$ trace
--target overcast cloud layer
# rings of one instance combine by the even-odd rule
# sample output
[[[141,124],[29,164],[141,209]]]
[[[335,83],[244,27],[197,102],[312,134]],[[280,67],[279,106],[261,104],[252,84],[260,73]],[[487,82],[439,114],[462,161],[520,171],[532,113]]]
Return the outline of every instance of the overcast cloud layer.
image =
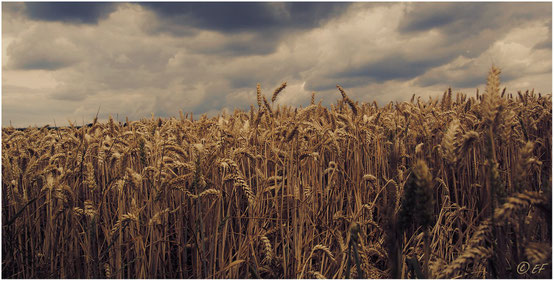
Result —
[[[409,99],[414,94],[424,97],[440,94],[450,86],[456,91],[474,94],[476,88],[483,89],[488,69],[493,63],[502,69],[501,84],[511,92],[529,89],[548,94],[552,93],[552,3],[213,3],[2,3],[2,124],[20,127],[49,124],[67,125],[67,119],[78,124],[90,122],[100,107],[100,119],[106,119],[110,114],[121,121],[127,117],[133,120],[152,116],[178,116],[178,111],[214,114],[222,110],[245,109],[256,102],[256,83],[260,82],[267,97],[285,80],[288,86],[276,103],[298,106],[309,105],[312,90],[316,92],[316,100],[328,105],[341,97],[334,85],[341,84],[353,99],[365,102],[376,100],[379,104]]]

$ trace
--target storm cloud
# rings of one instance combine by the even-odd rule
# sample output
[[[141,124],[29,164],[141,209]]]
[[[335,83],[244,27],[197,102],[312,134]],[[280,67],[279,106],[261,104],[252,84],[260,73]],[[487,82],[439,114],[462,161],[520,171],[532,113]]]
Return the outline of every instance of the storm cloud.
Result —
[[[454,35],[458,35],[477,34],[482,31],[489,29],[498,30],[509,29],[522,23],[525,23],[534,18],[546,18],[551,17],[551,11],[546,3],[517,3],[513,2],[511,3],[420,3],[411,7],[400,22],[398,30],[402,33],[406,33],[421,32],[435,29],[445,34]]]
[[[161,3],[157,2],[144,2],[139,4],[154,13],[154,20],[144,27],[150,34],[167,33],[173,36],[184,37],[191,37],[197,35],[203,31],[210,31],[218,36],[205,48],[195,48],[196,52],[226,56],[259,55],[265,55],[273,53],[285,35],[289,37],[295,33],[318,27],[335,17],[339,16],[352,4],[348,3],[272,2],[242,2],[234,3],[226,2],[218,3],[208,2],[200,3],[190,2],[186,3],[170,2]]]
[[[35,20],[52,21],[57,21],[77,23],[93,24],[106,17],[116,9],[116,3],[96,2],[30,2],[25,4],[28,17]]]
[[[310,101],[312,91],[316,91],[316,100],[328,105],[341,97],[335,86],[341,84],[352,98],[358,101],[383,103],[409,99],[414,93],[423,97],[438,95],[450,86],[459,91],[471,93],[484,85],[488,69],[493,63],[502,69],[501,83],[510,92],[534,88],[536,92],[552,93],[552,28],[551,3],[271,3],[143,3],[11,3],[3,3],[3,38],[2,125],[22,126],[51,124],[53,119],[62,124],[66,120],[89,123],[100,107],[100,119],[104,120],[110,115],[137,120],[154,114],[165,117],[178,115],[179,110],[186,112],[216,114],[222,110],[245,109],[256,102],[256,84],[261,83],[263,95],[269,96],[282,82],[287,81],[288,86],[275,103],[283,105],[306,106]]]
[[[211,2],[197,3],[190,2],[186,3],[170,2],[162,3],[154,2],[139,4],[155,12],[159,20],[163,21],[168,26],[175,25],[216,31],[224,33],[251,32],[261,33],[266,32],[282,32],[286,30],[306,29],[316,27],[330,18],[341,14],[350,4],[346,3],[331,3],[269,2],[244,2],[232,3],[228,2],[216,3]]]

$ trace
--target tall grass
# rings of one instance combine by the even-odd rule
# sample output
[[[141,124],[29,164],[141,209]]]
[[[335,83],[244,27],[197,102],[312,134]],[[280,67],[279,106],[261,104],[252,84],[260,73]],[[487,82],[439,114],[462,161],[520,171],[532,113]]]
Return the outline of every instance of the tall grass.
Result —
[[[2,278],[416,278],[551,277],[551,267],[537,275],[519,275],[515,270],[520,262],[551,263],[552,96],[526,92],[514,95],[499,91],[499,70],[492,68],[484,95],[470,96],[448,90],[442,97],[425,100],[414,96],[411,101],[381,105],[353,102],[342,87],[337,86],[342,98],[329,108],[313,103],[305,109],[274,105],[279,93],[285,90],[285,82],[274,92],[270,104],[257,85],[257,107],[211,118],[181,114],[181,119],[147,119],[121,124],[111,119],[105,125],[96,121],[90,127],[29,128],[22,131],[7,127],[2,129]]]

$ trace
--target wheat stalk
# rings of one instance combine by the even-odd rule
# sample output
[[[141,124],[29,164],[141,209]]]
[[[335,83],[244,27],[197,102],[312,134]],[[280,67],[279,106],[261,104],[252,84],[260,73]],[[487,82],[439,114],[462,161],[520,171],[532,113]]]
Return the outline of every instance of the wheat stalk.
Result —
[[[274,92],[271,100],[272,102],[273,103],[274,103],[278,96],[281,91],[284,90],[284,89],[287,85],[287,83],[285,82],[281,84],[280,87],[277,88]]]

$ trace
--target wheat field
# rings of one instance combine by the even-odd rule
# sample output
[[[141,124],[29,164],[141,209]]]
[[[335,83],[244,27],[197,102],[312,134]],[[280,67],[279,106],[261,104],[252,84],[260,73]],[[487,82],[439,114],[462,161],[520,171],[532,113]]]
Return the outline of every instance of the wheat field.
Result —
[[[552,96],[530,92],[511,94],[500,88],[500,70],[491,68],[484,92],[468,95],[447,90],[443,96],[380,105],[353,101],[342,87],[337,84],[339,100],[328,108],[315,103],[318,94],[312,94],[312,104],[302,109],[274,105],[286,83],[266,98],[258,84],[256,102],[248,111],[237,110],[211,118],[181,113],[179,118],[149,118],[122,124],[111,119],[104,124],[95,119],[91,126],[50,128],[2,129],[2,278],[323,278],[551,278],[552,228]],[[540,272],[533,268],[548,263]],[[525,261],[531,268],[523,272]]]

